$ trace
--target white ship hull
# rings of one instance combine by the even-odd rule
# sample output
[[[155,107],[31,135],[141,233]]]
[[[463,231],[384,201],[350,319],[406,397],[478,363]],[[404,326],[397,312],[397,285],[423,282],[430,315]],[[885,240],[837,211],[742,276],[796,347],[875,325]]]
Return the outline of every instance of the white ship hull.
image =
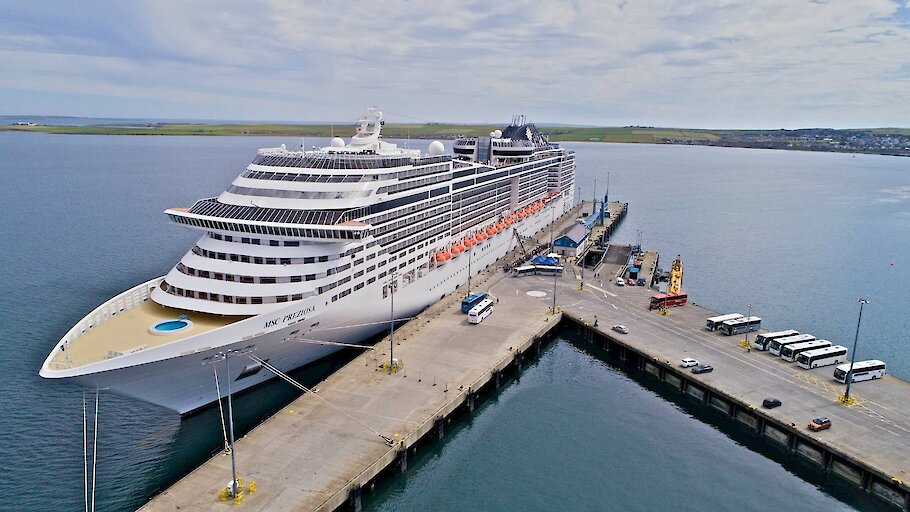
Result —
[[[307,365],[344,348],[288,340],[292,335],[325,341],[359,343],[388,328],[390,305],[388,299],[382,299],[382,281],[376,281],[361,291],[327,304],[324,295],[289,303],[280,310],[246,319],[214,330],[157,347],[78,369],[41,370],[44,377],[74,381],[91,388],[107,388],[114,392],[159,405],[184,414],[213,403],[218,399],[213,371],[217,367],[223,397],[226,393],[226,380],[230,378],[233,392],[242,391],[274,377],[265,369],[239,379],[247,367],[256,363],[244,353],[255,355],[285,372]],[[395,292],[395,318],[411,317],[467,281],[469,256],[465,252]],[[544,209],[482,242],[472,249],[471,264],[473,274],[494,263],[517,245],[514,230],[528,237],[547,226],[553,214]],[[571,208],[571,197],[561,196],[549,202],[559,215]],[[217,355],[231,349],[242,352],[229,358],[230,376],[225,374],[225,364]]]

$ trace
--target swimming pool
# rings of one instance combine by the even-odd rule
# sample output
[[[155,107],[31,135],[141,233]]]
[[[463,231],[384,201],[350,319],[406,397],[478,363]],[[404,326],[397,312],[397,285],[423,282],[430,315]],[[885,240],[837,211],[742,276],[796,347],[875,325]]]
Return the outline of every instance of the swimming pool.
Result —
[[[181,318],[172,320],[167,320],[156,323],[149,327],[149,333],[156,335],[167,335],[172,334],[190,329],[192,327],[192,323],[186,316],[181,316]]]

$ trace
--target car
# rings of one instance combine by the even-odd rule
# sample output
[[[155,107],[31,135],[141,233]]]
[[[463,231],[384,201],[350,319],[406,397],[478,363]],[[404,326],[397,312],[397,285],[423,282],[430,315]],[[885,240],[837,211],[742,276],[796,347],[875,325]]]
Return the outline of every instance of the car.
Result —
[[[621,277],[617,277],[615,280],[615,284],[618,286],[625,286],[625,282],[624,281]]]
[[[693,367],[692,366],[691,372],[695,374],[699,374],[708,373],[713,371],[713,366],[706,364],[700,363]]]
[[[630,278],[629,277],[626,281],[626,284],[629,286],[634,286],[636,285],[636,281],[634,279]]]
[[[831,428],[832,424],[831,420],[826,417],[820,417],[814,419],[807,425],[810,430],[814,431],[818,431],[825,430]]]
[[[614,325],[612,328],[613,331],[623,334],[627,334],[629,333],[629,329],[625,326],[620,324],[621,325]]]
[[[637,285],[640,286],[645,286],[645,279],[643,278],[639,278],[637,281]]]
[[[698,365],[700,364],[696,359],[690,358],[682,358],[680,366],[683,368],[693,367]]]
[[[770,409],[778,407],[782,405],[782,403],[778,398],[769,397],[763,400],[762,404],[764,408]]]

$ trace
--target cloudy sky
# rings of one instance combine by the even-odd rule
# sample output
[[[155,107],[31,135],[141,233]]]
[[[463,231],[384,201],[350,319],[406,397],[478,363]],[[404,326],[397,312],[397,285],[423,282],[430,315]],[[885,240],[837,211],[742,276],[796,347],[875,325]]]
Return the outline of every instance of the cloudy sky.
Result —
[[[907,0],[686,0],[615,0],[357,1],[262,0],[258,2],[182,1],[44,1],[0,0],[0,114],[312,121],[354,119],[367,104],[382,107],[389,121],[500,122],[522,112],[536,121],[602,125],[639,125],[756,128],[910,126],[910,5]]]

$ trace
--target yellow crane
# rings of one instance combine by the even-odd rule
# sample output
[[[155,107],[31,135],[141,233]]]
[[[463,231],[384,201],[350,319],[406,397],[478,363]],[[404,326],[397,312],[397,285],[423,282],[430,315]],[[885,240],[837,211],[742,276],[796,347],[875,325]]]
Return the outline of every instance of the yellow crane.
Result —
[[[683,275],[683,263],[679,254],[673,262],[669,275],[668,289],[667,294],[676,294],[681,292],[681,287]]]

